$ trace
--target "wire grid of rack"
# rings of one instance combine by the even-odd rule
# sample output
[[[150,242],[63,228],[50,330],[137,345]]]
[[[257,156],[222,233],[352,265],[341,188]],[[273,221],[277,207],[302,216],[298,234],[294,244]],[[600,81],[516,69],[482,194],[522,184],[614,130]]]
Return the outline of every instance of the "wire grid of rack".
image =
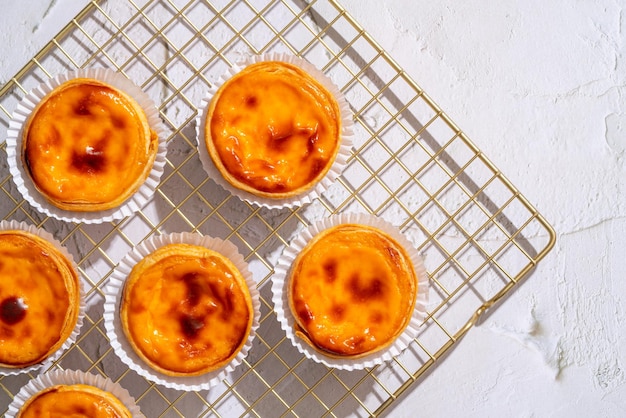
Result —
[[[167,130],[168,151],[165,173],[153,198],[143,210],[121,221],[97,225],[69,224],[39,214],[24,201],[13,183],[5,160],[0,164],[1,218],[27,221],[50,231],[72,251],[86,284],[88,310],[78,341],[50,368],[79,369],[108,376],[129,390],[147,416],[378,416],[438,361],[476,322],[485,311],[506,296],[554,246],[555,232],[538,212],[467,137],[336,1],[266,0],[217,1],[175,0],[93,0],[0,91],[0,127],[5,133],[13,110],[24,94],[51,76],[81,67],[109,67],[123,73],[140,86],[156,101]],[[262,301],[261,324],[253,348],[243,365],[211,391],[183,392],[156,386],[125,368],[109,347],[102,320],[102,289],[114,267],[130,248],[155,233],[194,231],[231,240],[245,256],[259,285]],[[347,210],[373,213],[397,224],[423,254],[430,279],[428,314],[417,339],[391,363],[363,371],[337,371],[309,361],[294,349],[281,331],[272,308],[269,281],[278,255],[296,233],[318,219]],[[242,56],[273,51],[286,52],[304,57],[330,76],[344,93],[354,113],[356,143],[344,174],[322,197],[299,209],[269,210],[249,205],[223,191],[204,174],[196,152],[195,123],[199,103],[213,81]],[[0,413],[14,396],[33,374],[0,377]]]

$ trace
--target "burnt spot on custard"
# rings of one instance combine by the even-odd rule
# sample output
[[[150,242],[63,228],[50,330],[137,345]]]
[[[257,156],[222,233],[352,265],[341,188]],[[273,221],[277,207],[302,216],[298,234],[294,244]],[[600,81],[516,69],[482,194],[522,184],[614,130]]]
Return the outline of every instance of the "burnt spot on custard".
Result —
[[[336,260],[328,260],[323,263],[322,267],[325,273],[324,278],[327,283],[333,283],[337,278],[337,269],[338,265]]]
[[[218,286],[213,283],[208,284],[212,296],[216,299],[217,303],[221,306],[222,316],[225,320],[233,313],[234,309],[234,300],[235,296],[231,288],[227,288],[222,292]]]
[[[120,96],[112,89],[104,86],[88,84],[84,85],[77,85],[72,87],[71,89],[79,92],[80,98],[75,105],[73,109],[74,113],[79,116],[91,116],[97,114],[99,110],[98,108],[103,104],[103,96],[110,98],[116,98]]]
[[[360,348],[363,344],[365,341],[365,337],[361,336],[354,336],[345,341],[345,345],[349,347],[352,351],[356,351],[361,349]]]
[[[5,338],[9,339],[14,337],[15,333],[13,329],[7,326],[3,325],[0,324],[0,338]]]
[[[244,102],[247,108],[251,108],[252,109],[258,106],[258,99],[256,96],[252,95],[251,96],[247,96],[244,100]]]
[[[103,143],[107,140],[101,140],[100,143],[94,146],[87,146],[84,151],[80,152],[73,151],[71,159],[71,166],[77,170],[84,173],[93,174],[101,173],[106,169],[107,161],[103,148],[104,149]]]
[[[33,330],[31,326],[26,325],[22,330],[21,335],[21,337],[23,337],[27,339],[31,339],[32,338],[34,334]]]
[[[58,146],[61,142],[61,137],[60,133],[56,127],[52,126],[50,130],[49,135],[47,139],[47,146],[52,147]]]
[[[268,147],[273,150],[279,152],[283,152],[286,148],[290,141],[296,134],[292,129],[280,130],[271,125],[268,126],[269,135],[269,139],[267,143]]]
[[[382,280],[378,278],[365,279],[356,274],[355,274],[348,279],[347,289],[352,296],[352,299],[356,302],[363,302],[375,299],[379,299],[384,296],[385,291],[384,284]]]
[[[276,183],[272,186],[266,185],[264,184],[257,187],[257,189],[265,192],[274,193],[279,193],[287,191],[288,189],[287,185],[283,182],[281,181]]]
[[[375,324],[379,324],[383,322],[384,318],[383,314],[380,312],[372,312],[369,318],[370,322],[374,323]]]
[[[228,320],[235,310],[235,294],[231,288],[222,288],[212,281],[205,281],[206,278],[195,272],[184,274],[181,279],[185,285],[186,289],[185,298],[183,302],[189,308],[198,308],[206,313],[201,316],[184,314],[181,323],[185,335],[193,337],[193,333],[194,329],[200,330],[200,325],[204,326],[204,320],[215,308],[210,304],[214,303],[216,305],[221,317],[224,321]],[[203,295],[211,299],[211,303],[201,303]],[[197,309],[192,310],[198,313]]]
[[[124,118],[115,116],[111,116],[111,122],[114,128],[121,130],[125,129],[127,125],[126,121]]]
[[[89,108],[93,103],[92,96],[91,94],[88,94],[83,97],[78,102],[74,108],[74,112],[76,115],[83,116],[89,116],[92,114]]]
[[[284,151],[291,141],[306,141],[307,155],[315,154],[319,139],[318,125],[312,128],[308,127],[296,127],[282,131],[276,130],[272,125],[268,126],[269,134],[268,148],[278,152]]]
[[[20,322],[25,318],[27,311],[28,307],[21,298],[15,297],[8,297],[3,300],[0,304],[0,320],[4,323],[8,325],[14,325]]]
[[[203,293],[203,287],[201,283],[197,273],[187,273],[181,278],[186,287],[185,303],[193,307],[199,304],[201,297]]]
[[[308,175],[308,181],[310,182],[316,179],[319,175],[325,168],[328,160],[320,158],[316,158],[311,164],[310,169]]]
[[[309,155],[314,153],[316,150],[317,144],[319,141],[319,137],[318,128],[316,127],[313,133],[308,137],[307,144],[307,152]]]
[[[331,307],[330,315],[331,313],[331,319],[335,321],[336,322],[341,322],[344,317],[346,307],[343,305],[336,304]]]
[[[46,312],[46,317],[49,323],[53,323],[54,322],[56,318],[56,314],[53,310],[49,309],[47,309]]]
[[[315,318],[307,303],[304,301],[299,299],[294,301],[295,305],[295,310],[298,317],[305,326],[309,325]]]
[[[192,339],[196,338],[201,331],[205,325],[204,318],[196,316],[186,314],[182,314],[179,319],[179,324],[180,322],[182,332],[188,339]]]

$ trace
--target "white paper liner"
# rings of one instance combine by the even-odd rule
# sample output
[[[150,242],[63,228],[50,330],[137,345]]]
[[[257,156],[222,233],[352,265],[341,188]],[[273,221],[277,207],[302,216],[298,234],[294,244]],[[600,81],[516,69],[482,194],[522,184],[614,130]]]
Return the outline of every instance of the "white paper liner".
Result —
[[[41,375],[29,381],[26,385],[22,387],[9,406],[6,416],[11,418],[15,417],[24,404],[33,396],[50,387],[58,385],[69,385],[80,384],[89,385],[111,393],[123,403],[131,413],[132,417],[138,418],[145,417],[141,412],[134,399],[129,392],[117,383],[115,383],[108,378],[80,371],[70,370],[61,371],[57,370]]]
[[[180,390],[189,390],[193,391],[206,390],[218,384],[244,360],[252,345],[260,320],[260,299],[256,284],[247,264],[235,245],[230,242],[197,233],[188,233],[184,232],[165,235],[155,236],[134,248],[120,262],[111,276],[107,285],[103,291],[105,296],[104,311],[104,319],[107,335],[115,353],[128,367],[147,379],[167,387]],[[148,366],[135,352],[127,340],[122,328],[119,312],[125,282],[133,267],[145,257],[159,248],[170,243],[186,243],[205,247],[221,254],[229,259],[241,273],[248,287],[252,301],[253,312],[254,318],[250,333],[244,346],[233,360],[227,365],[217,370],[198,376],[169,376],[158,372]]]
[[[22,230],[42,238],[50,243],[67,258],[78,277],[79,304],[77,321],[75,326],[68,338],[65,341],[56,351],[39,363],[29,366],[21,368],[16,368],[0,367],[0,375],[15,375],[35,371],[39,369],[43,366],[48,367],[56,360],[60,357],[62,353],[66,350],[76,341],[81,329],[86,305],[82,279],[73,257],[61,243],[54,238],[51,234],[44,230],[28,224],[24,222],[13,221],[6,221],[0,221],[0,231],[15,230]]]
[[[428,294],[429,280],[422,259],[413,245],[397,228],[383,219],[370,215],[358,213],[345,213],[326,218],[312,225],[298,234],[284,250],[275,268],[275,272],[272,278],[272,298],[277,316],[282,328],[295,347],[308,358],[330,367],[345,370],[358,370],[371,367],[388,361],[402,352],[417,337],[419,329],[426,316],[426,306],[428,302]],[[386,349],[355,359],[345,359],[328,356],[315,349],[294,334],[295,319],[289,307],[289,284],[288,279],[291,268],[297,256],[312,239],[323,231],[341,224],[358,224],[374,227],[386,233],[404,247],[408,254],[418,278],[418,290],[414,310],[409,323],[403,333]]]
[[[166,153],[166,145],[164,137],[164,126],[159,116],[158,110],[150,97],[131,81],[120,73],[104,68],[86,68],[59,75],[46,81],[31,91],[21,100],[13,114],[7,131],[6,146],[9,168],[19,192],[35,209],[47,215],[66,222],[100,223],[121,219],[134,213],[141,209],[154,194],[164,169]],[[90,78],[104,82],[126,93],[135,100],[145,113],[150,127],[158,136],[158,149],[153,166],[147,178],[137,191],[118,207],[101,211],[87,212],[64,210],[50,204],[36,188],[22,162],[22,134],[25,123],[35,108],[42,100],[48,94],[55,88],[68,81],[76,78]]]
[[[292,208],[301,206],[309,203],[316,198],[323,194],[342,173],[350,156],[353,142],[353,119],[348,102],[337,86],[321,71],[304,59],[285,53],[270,53],[251,56],[229,68],[210,89],[201,102],[198,115],[196,119],[196,135],[199,157],[203,167],[211,179],[228,192],[249,203],[269,208]],[[233,186],[225,179],[214,164],[207,150],[205,139],[205,125],[211,99],[225,82],[249,65],[266,61],[280,61],[300,67],[319,82],[334,96],[338,103],[341,116],[340,146],[335,161],[324,177],[314,186],[298,195],[286,198],[268,198],[256,195]]]

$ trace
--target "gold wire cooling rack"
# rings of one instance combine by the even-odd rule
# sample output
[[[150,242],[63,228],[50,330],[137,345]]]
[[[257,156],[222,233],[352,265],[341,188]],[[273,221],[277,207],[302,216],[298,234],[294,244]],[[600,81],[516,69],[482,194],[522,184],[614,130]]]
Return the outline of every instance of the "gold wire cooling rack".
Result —
[[[108,376],[130,391],[147,417],[238,416],[378,416],[440,359],[476,322],[483,313],[510,292],[554,246],[555,233],[547,222],[506,178],[421,89],[336,1],[268,0],[215,1],[163,0],[94,0],[38,53],[0,92],[0,127],[5,133],[13,111],[24,94],[51,76],[85,66],[114,68],[142,87],[156,102],[167,129],[168,152],[165,172],[154,196],[144,209],[121,221],[95,225],[65,223],[39,214],[24,201],[13,183],[4,157],[0,166],[0,217],[32,223],[54,234],[73,253],[85,282],[88,302],[86,317],[78,340],[50,369],[77,369]],[[195,231],[233,241],[250,264],[262,296],[261,323],[255,343],[245,363],[213,390],[183,393],[152,384],[125,368],[108,345],[102,319],[103,286],[119,261],[130,248],[151,235],[179,231]],[[309,361],[297,352],[283,334],[273,313],[269,280],[279,253],[299,230],[324,217],[347,210],[373,213],[397,224],[423,254],[430,279],[428,314],[419,335],[407,350],[388,364],[364,371],[337,371]],[[270,210],[251,206],[223,191],[204,175],[196,150],[194,121],[199,103],[211,84],[234,62],[247,55],[276,51],[300,55],[327,73],[342,90],[354,111],[356,143],[344,174],[324,196],[299,209]],[[0,413],[5,411],[12,398],[33,374],[0,377]]]

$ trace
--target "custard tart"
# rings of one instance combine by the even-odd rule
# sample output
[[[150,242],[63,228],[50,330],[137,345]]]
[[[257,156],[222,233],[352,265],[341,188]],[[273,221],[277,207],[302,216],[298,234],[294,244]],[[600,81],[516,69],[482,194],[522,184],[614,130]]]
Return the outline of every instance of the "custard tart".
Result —
[[[243,275],[227,257],[206,247],[184,243],[171,243],[163,246],[150,253],[133,267],[124,286],[120,309],[120,319],[125,336],[135,353],[152,369],[169,376],[197,376],[222,368],[234,359],[244,346],[251,331],[254,317],[251,295]]]
[[[205,143],[210,157],[217,169],[228,183],[234,187],[257,196],[273,199],[283,199],[299,195],[313,188],[327,173],[335,161],[341,145],[342,118],[338,102],[331,92],[315,78],[297,65],[280,61],[263,61],[249,65],[222,84],[212,98],[208,110],[204,132]]]
[[[38,192],[51,204],[61,209],[82,212],[93,212],[116,208],[129,198],[144,182],[152,169],[158,149],[158,136],[150,127],[145,112],[134,99],[123,91],[104,82],[88,78],[75,78],[59,85],[43,98],[26,121],[22,137],[22,160],[26,170]]]
[[[21,368],[41,362],[59,349],[71,334],[77,324],[80,307],[80,292],[79,277],[72,264],[52,243],[30,232],[19,230],[0,230],[0,366],[8,368]]]
[[[93,386],[84,384],[73,384],[71,385],[56,385],[45,389],[36,394],[26,401],[17,414],[16,418],[29,418],[48,417],[52,418],[71,417],[110,418],[132,418],[131,414],[127,407],[115,396],[111,393]]]
[[[322,231],[309,242],[296,257],[288,278],[289,307],[295,319],[295,335],[320,352],[331,357],[344,358],[358,358],[385,349],[403,332],[409,323],[415,306],[418,280],[409,255],[401,245],[386,233],[372,226],[353,224],[341,224]]]

